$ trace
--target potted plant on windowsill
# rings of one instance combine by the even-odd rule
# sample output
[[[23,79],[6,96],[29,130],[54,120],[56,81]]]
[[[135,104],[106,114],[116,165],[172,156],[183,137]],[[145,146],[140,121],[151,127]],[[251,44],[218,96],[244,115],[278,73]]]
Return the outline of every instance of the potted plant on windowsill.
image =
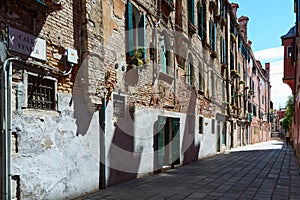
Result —
[[[230,33],[230,38],[233,43],[236,43],[236,36],[232,33]]]
[[[144,58],[144,48],[139,48],[135,50],[134,49],[133,55],[130,59],[130,64],[133,65],[137,66],[141,66],[145,63]]]

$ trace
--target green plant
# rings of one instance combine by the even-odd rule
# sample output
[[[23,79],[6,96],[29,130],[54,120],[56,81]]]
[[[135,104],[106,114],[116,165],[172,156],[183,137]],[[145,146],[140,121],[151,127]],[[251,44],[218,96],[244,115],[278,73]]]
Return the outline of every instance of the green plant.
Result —
[[[144,54],[145,52],[144,48],[139,48],[135,50],[134,49],[133,55],[130,60],[130,64],[137,65],[135,66],[140,66],[144,64]]]
[[[233,70],[230,71],[231,76],[232,75],[234,75],[238,72],[237,71],[233,69]]]
[[[230,34],[231,40],[231,41],[235,43],[236,41],[236,36],[232,33]]]
[[[239,78],[240,76],[239,72],[238,74],[237,72],[234,76],[234,78]]]
[[[294,120],[294,96],[289,96],[286,106],[287,109],[285,114],[285,118],[283,120],[282,124],[284,129],[286,130],[290,129],[289,128],[292,124]]]
[[[258,134],[258,130],[257,127],[254,127],[254,134]]]

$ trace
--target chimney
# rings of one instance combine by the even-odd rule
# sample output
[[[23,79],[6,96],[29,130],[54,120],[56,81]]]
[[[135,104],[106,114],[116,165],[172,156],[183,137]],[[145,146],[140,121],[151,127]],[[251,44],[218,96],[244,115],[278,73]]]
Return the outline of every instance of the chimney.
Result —
[[[265,63],[266,76],[267,76],[269,80],[270,74],[270,63],[268,62],[269,63]]]
[[[240,30],[245,40],[247,41],[247,24],[249,20],[249,18],[245,16],[241,16],[238,20],[240,28]]]
[[[231,6],[233,14],[235,17],[236,19],[237,17],[237,10],[239,7],[240,6],[236,3],[231,3]]]

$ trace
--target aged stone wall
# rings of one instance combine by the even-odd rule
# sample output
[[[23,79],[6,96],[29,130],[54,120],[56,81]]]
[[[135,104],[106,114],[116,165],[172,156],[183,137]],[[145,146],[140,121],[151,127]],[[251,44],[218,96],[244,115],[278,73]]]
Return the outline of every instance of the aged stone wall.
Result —
[[[84,136],[77,136],[77,126],[74,117],[74,105],[70,106],[71,96],[66,94],[58,93],[58,102],[59,112],[51,111],[25,110],[20,113],[15,113],[13,119],[13,131],[18,137],[18,153],[13,154],[12,161],[12,174],[20,176],[20,193],[21,199],[64,199],[76,196],[98,188],[99,168],[99,132],[98,113],[95,113],[90,120],[90,124]]]
[[[82,17],[78,10],[83,9],[83,1],[61,0],[62,8],[47,14],[33,10],[33,7],[14,1],[2,1],[0,19],[2,33],[6,33],[1,39],[7,40],[6,28],[9,26],[46,40],[47,50],[47,61],[43,62],[14,52],[9,52],[14,56],[18,56],[25,61],[29,60],[67,72],[71,66],[65,62],[65,52],[67,48],[76,49],[83,65],[74,65],[73,72],[67,76],[62,76],[58,73],[50,70],[47,75],[57,80],[57,84],[55,100],[56,105],[54,110],[27,109],[23,99],[18,95],[20,91],[25,93],[27,87],[23,84],[26,77],[25,71],[46,75],[45,71],[42,67],[38,68],[34,65],[27,65],[23,63],[14,63],[13,70],[13,95],[12,99],[13,119],[13,135],[12,176],[19,177],[13,181],[13,198],[18,193],[21,199],[64,199],[80,195],[98,188],[99,184],[99,113],[94,111],[94,107],[91,103],[99,103],[96,92],[99,80],[104,80],[100,73],[103,68],[99,64],[102,58],[101,49],[102,36],[101,27],[101,2],[90,1],[86,6],[90,9],[86,12],[89,20],[85,21],[86,14]],[[94,34],[95,38],[87,43],[92,50],[98,54],[89,59],[89,65],[84,61],[86,52],[84,34],[85,22],[90,34]],[[71,95],[76,84],[76,95]],[[89,94],[96,98],[83,98]],[[20,186],[18,192],[16,187],[17,181]],[[96,3],[99,4],[92,9],[91,5]],[[21,107],[20,102],[24,103]]]

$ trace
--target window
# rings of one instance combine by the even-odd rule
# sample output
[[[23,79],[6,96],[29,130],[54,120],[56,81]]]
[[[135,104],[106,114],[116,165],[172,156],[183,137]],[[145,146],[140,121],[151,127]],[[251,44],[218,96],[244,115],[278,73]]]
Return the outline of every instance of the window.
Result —
[[[234,60],[234,55],[232,50],[230,50],[230,70],[234,70],[235,67],[234,62],[235,58]]]
[[[292,47],[290,45],[287,49],[287,55],[289,58],[292,57]]]
[[[49,110],[54,110],[55,108],[55,81],[50,79],[29,74],[28,75],[28,80],[27,78],[28,85],[27,89],[28,99],[28,108],[35,108]]]
[[[187,81],[188,85],[193,85],[193,70],[194,72],[193,65],[192,66],[191,62],[188,63],[187,72]]]
[[[220,9],[221,17],[226,18],[226,6],[227,5],[223,4],[223,0],[221,0],[220,3]]]
[[[128,42],[127,47],[128,47],[127,51],[129,56],[132,57],[134,54],[136,49],[142,51],[142,55],[141,55],[140,59],[146,59],[146,54],[145,50],[146,44],[146,14],[142,13],[135,8],[130,1],[128,1],[127,8],[127,28],[126,26],[127,33],[127,38]]]
[[[219,58],[221,58],[221,62],[222,64],[226,64],[227,62],[227,55],[226,40],[222,37],[220,37],[220,53],[221,57]]]
[[[210,87],[211,95],[214,96],[215,96],[215,80],[214,73],[215,72],[211,71],[211,77],[210,75],[211,81],[211,89]]]
[[[253,105],[253,116],[257,116],[257,110],[255,105]]]
[[[170,44],[169,38],[168,38],[167,34],[164,34],[160,39],[160,58],[161,68],[161,72],[171,75],[173,75],[173,71],[171,59]]]
[[[198,86],[199,90],[204,91],[204,87],[205,89],[204,84],[204,65],[203,67],[201,63],[199,63],[199,68],[198,79],[199,77]]]
[[[225,101],[225,87],[226,89],[225,85],[225,81],[222,81],[222,101]]]
[[[160,50],[161,54],[160,56],[161,66],[161,70],[163,73],[167,73],[167,60],[166,53],[167,53],[164,39],[162,39],[160,43]]]
[[[210,35],[210,46],[211,50],[215,52],[216,50],[216,24],[211,20],[213,19],[210,19],[209,26],[210,30],[209,35],[210,33],[209,37]]]
[[[263,94],[262,99],[262,105],[264,105],[265,98]]]
[[[190,23],[194,25],[194,0],[187,0],[188,8],[188,19],[189,23]]]
[[[199,116],[199,134],[203,134],[203,117]]]
[[[204,2],[204,0],[202,4],[199,3],[198,6],[198,34],[203,42],[204,41],[206,40],[206,6]]]
[[[213,135],[215,132],[215,119],[212,119],[212,125],[211,130]]]
[[[235,105],[235,97],[234,92],[235,94],[234,87],[235,86],[231,86],[231,105]]]
[[[253,61],[252,72],[254,74],[256,74],[256,67]]]

